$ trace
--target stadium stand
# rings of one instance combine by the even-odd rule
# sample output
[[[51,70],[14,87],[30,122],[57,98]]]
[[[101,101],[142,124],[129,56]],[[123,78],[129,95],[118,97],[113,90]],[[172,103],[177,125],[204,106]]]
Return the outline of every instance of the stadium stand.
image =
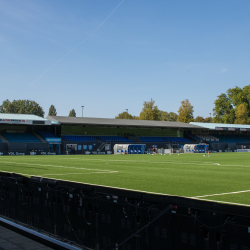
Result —
[[[169,142],[173,142],[177,143],[182,142],[192,142],[190,140],[183,137],[164,137],[162,138]]]
[[[227,143],[247,143],[247,141],[243,139],[236,136],[230,135],[232,136],[216,136],[218,137],[220,141]]]
[[[57,138],[53,133],[46,131],[38,131],[38,135],[39,134],[44,138]]]
[[[113,142],[133,142],[133,140],[130,140],[125,137],[117,136],[96,136],[97,138],[104,142],[106,141]]]
[[[242,136],[241,134],[240,138],[245,140],[249,142],[250,140],[250,136]]]
[[[194,141],[200,141],[200,138],[197,136],[189,133],[189,134],[184,135]]]
[[[3,136],[10,142],[28,142],[26,143],[32,142],[34,143],[41,142],[36,136],[31,133],[2,133]]]
[[[153,137],[145,136],[141,136],[140,138],[141,142],[167,142],[161,137]]]
[[[63,140],[68,141],[72,141],[87,142],[94,142],[98,141],[96,137],[94,136],[87,136],[73,135],[75,136],[67,135],[62,135]]]
[[[199,138],[208,142],[219,142],[219,138],[212,135],[197,135],[198,138],[199,136]]]

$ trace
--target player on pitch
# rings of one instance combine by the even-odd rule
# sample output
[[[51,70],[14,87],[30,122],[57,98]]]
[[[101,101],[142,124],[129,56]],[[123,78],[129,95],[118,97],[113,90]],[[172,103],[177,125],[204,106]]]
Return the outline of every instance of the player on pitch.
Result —
[[[205,155],[204,155],[205,157],[207,152],[208,153],[208,157],[210,157],[209,150],[209,146],[206,142],[205,149]]]

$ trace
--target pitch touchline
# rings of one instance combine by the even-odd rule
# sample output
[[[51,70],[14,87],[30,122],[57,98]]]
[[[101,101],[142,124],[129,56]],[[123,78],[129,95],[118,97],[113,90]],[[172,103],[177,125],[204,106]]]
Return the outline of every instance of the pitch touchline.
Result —
[[[250,205],[248,204],[235,203],[223,201],[213,200],[203,199],[192,197],[192,199],[201,200],[213,202],[223,203],[228,204],[234,205],[238,205],[250,207]]]
[[[201,196],[189,197],[190,198],[195,198],[193,199],[197,198],[200,198],[212,196],[226,195],[231,194],[235,194],[239,193],[250,192],[250,190],[246,190],[242,191],[232,192],[224,193],[214,194]]]

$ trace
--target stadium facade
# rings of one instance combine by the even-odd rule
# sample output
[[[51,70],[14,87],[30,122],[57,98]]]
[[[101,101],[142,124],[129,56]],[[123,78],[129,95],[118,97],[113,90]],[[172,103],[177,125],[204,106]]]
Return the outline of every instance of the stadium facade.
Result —
[[[173,148],[178,149],[182,148],[184,144],[208,143],[212,151],[232,151],[242,148],[249,148],[250,144],[250,125],[221,124],[209,123],[197,123],[193,122],[189,124],[180,122],[115,119],[78,117],[49,116],[45,119],[34,115],[12,114],[0,114],[0,155],[30,155],[67,154],[71,153],[80,154],[109,154],[114,153],[113,149],[115,144],[144,144],[146,153],[154,145],[159,149],[168,149]]]

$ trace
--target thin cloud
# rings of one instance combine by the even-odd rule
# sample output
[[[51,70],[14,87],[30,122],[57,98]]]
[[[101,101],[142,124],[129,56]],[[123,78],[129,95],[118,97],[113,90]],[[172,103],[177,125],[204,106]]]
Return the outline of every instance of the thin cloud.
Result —
[[[78,44],[74,47],[67,53],[63,56],[50,67],[34,81],[29,85],[32,86],[34,84],[41,78],[56,65],[61,61],[73,51],[86,41],[98,30],[102,27],[102,26],[110,17],[118,8],[125,0],[122,0],[113,10],[103,21],[91,34]]]
[[[223,73],[227,72],[229,70],[226,68],[222,68],[220,72]]]

